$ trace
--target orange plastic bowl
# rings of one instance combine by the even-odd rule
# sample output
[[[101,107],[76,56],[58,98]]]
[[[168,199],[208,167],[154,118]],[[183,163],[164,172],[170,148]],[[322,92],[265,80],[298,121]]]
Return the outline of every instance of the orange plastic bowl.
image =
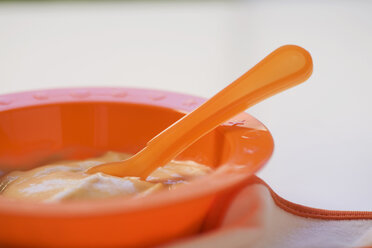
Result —
[[[0,197],[0,246],[39,247],[118,247],[151,246],[196,233],[201,230],[202,224],[216,197],[222,192],[246,180],[263,165],[267,162],[273,151],[273,140],[268,130],[258,121],[246,113],[242,113],[202,138],[177,157],[181,160],[192,160],[217,169],[213,173],[171,192],[162,192],[139,199],[117,199],[63,203],[35,203],[20,201],[14,201]],[[200,98],[181,94],[150,90],[123,88],[87,88],[83,89],[63,89],[39,91],[11,94],[0,96],[0,170],[4,171],[28,169],[55,159],[76,159],[96,156],[108,150],[135,153],[145,146],[147,141],[178,119],[201,104],[204,100]]]

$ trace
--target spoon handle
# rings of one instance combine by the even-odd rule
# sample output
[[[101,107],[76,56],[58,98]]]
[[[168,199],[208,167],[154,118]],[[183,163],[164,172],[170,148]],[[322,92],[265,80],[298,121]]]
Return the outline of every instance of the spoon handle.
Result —
[[[278,48],[250,70],[199,107],[170,126],[147,143],[147,147],[134,157],[145,159],[147,165],[146,174],[150,173],[160,165],[164,165],[197,140],[217,126],[243,111],[249,107],[273,95],[298,84],[306,80],[311,75],[313,66],[311,56],[307,51],[300,47],[292,45],[288,45]]]
[[[270,54],[250,70],[192,112],[180,119],[148,142],[147,146],[129,159],[124,161],[97,166],[89,169],[87,173],[104,172],[112,175],[121,176],[138,176],[145,178],[154,170],[158,167],[164,165],[169,162],[185,149],[204,135],[220,124],[228,120],[253,105],[273,95],[298,84],[304,81],[311,75],[313,66],[311,56],[307,51],[300,47],[292,45],[287,45],[279,48]]]

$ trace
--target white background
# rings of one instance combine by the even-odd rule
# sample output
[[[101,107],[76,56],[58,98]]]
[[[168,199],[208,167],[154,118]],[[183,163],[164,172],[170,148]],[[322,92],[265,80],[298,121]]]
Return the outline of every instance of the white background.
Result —
[[[269,127],[274,137],[276,145],[274,156],[264,169],[258,173],[279,195],[291,201],[313,207],[343,210],[372,210],[372,164],[370,156],[372,144],[371,90],[372,26],[372,1],[322,1],[254,1],[152,2],[72,2],[0,3],[0,94],[42,88],[81,86],[125,86],[164,89],[209,97],[238,77],[275,48],[285,44],[298,44],[312,53],[314,64],[314,73],[308,82],[259,104],[248,111]]]

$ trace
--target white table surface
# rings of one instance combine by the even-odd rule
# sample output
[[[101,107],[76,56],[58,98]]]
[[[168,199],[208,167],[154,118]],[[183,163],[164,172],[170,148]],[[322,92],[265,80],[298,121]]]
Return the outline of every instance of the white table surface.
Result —
[[[154,2],[76,2],[0,3],[0,94],[5,93],[44,88],[80,86],[124,86],[163,89],[209,97],[242,74],[271,51],[284,44],[298,44],[311,52],[314,63],[314,73],[308,82],[259,104],[248,111],[269,127],[274,137],[276,145],[273,157],[263,170],[258,173],[279,195],[291,201],[314,207],[343,210],[372,210],[372,164],[370,156],[372,144],[371,86],[372,30],[372,1],[333,1],[252,1]]]

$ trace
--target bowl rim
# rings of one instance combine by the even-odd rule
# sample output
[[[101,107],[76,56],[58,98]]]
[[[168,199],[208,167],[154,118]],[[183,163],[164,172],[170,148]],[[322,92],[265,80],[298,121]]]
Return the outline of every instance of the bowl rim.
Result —
[[[0,214],[47,217],[82,217],[111,215],[126,212],[138,212],[150,209],[159,208],[207,196],[247,179],[265,165],[273,153],[274,143],[270,131],[259,121],[247,113],[243,112],[224,124],[228,126],[237,126],[254,130],[267,131],[269,135],[267,156],[261,161],[255,164],[246,166],[222,166],[209,175],[196,180],[173,191],[161,192],[141,198],[111,199],[58,203],[46,203],[22,201],[9,199],[0,196]],[[204,98],[181,93],[159,90],[138,88],[118,87],[86,87],[84,88],[64,88],[36,90],[0,95],[0,112],[29,107],[41,106],[65,103],[79,103],[83,102],[100,103],[109,103],[107,102],[153,105],[170,109],[185,114],[196,108],[204,102]]]

